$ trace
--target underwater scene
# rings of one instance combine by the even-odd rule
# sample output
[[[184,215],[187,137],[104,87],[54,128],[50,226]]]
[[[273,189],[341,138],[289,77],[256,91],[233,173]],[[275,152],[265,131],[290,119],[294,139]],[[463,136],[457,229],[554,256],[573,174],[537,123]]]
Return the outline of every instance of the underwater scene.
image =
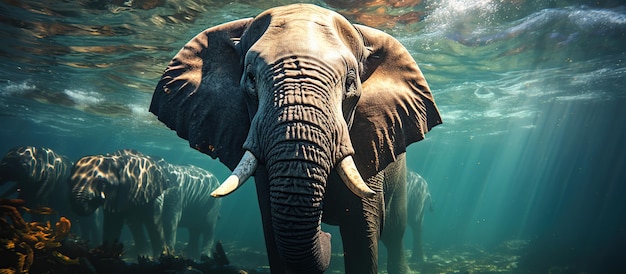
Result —
[[[3,0],[0,5],[0,273],[571,273],[626,273],[626,11],[626,2],[615,0],[332,0],[321,1],[105,0],[50,1]]]

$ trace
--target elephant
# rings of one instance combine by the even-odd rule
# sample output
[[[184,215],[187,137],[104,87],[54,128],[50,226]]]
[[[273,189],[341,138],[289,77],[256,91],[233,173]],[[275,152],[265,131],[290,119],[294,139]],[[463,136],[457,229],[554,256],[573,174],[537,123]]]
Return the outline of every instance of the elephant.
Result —
[[[187,42],[169,63],[155,88],[149,110],[163,123],[189,142],[190,147],[219,160],[233,172],[211,195],[221,197],[230,194],[242,185],[250,176],[254,176],[269,264],[273,273],[322,273],[328,268],[331,256],[330,235],[321,229],[321,222],[339,226],[343,246],[345,273],[378,273],[378,240],[382,241],[388,249],[388,273],[405,273],[409,271],[402,246],[402,239],[406,223],[406,146],[423,139],[426,133],[442,121],[431,91],[419,67],[405,47],[393,37],[381,31],[366,26],[353,24],[336,12],[311,4],[294,4],[268,9],[255,17],[236,20],[206,29]]]
[[[417,173],[410,170],[407,176],[407,214],[408,224],[411,229],[413,238],[413,246],[411,260],[414,263],[420,263],[424,261],[423,242],[422,243],[423,222],[427,202],[431,211],[432,211],[432,201],[427,182],[424,178]]]
[[[219,182],[213,174],[201,168],[191,165],[180,166],[168,163],[162,158],[158,162],[176,185],[167,189],[160,199],[162,199],[161,218],[163,225],[163,231],[165,246],[169,249],[173,249],[176,242],[176,235],[178,227],[186,227],[189,232],[189,240],[184,253],[187,257],[196,259],[203,255],[210,255],[214,240],[214,234],[222,201],[209,195],[219,186]]]
[[[70,209],[69,198],[66,194],[68,189],[67,182],[73,164],[71,160],[49,148],[32,146],[20,146],[9,149],[0,163],[0,185],[15,181],[15,185],[2,194],[2,198],[18,193],[17,198],[25,201],[26,207],[32,209],[42,207],[48,207],[56,212],[57,218],[48,218],[49,222],[56,220],[62,215],[68,218],[75,224],[71,227],[71,232],[79,235],[90,243],[95,243],[100,236],[100,230],[97,220],[97,215],[82,217],[75,215]],[[33,215],[32,219],[38,221],[44,220],[43,216]]]
[[[80,158],[72,168],[69,180],[70,203],[75,213],[84,216],[92,214],[96,209],[102,207],[103,213],[103,229],[102,242],[110,244],[119,241],[124,223],[128,226],[132,234],[138,255],[147,255],[158,256],[162,253],[164,246],[160,211],[163,200],[158,198],[168,189],[174,185],[158,161],[135,150],[126,149],[103,155],[91,155]],[[148,233],[151,249],[145,238],[144,227]]]

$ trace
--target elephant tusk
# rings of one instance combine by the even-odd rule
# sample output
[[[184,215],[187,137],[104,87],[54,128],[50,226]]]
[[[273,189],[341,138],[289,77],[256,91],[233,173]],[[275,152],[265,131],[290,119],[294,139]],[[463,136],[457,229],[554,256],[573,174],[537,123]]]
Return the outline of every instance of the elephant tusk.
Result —
[[[257,167],[258,161],[256,157],[250,152],[246,151],[238,164],[231,174],[220,186],[211,193],[211,196],[216,197],[222,197],[232,193],[233,192],[247,181],[248,178],[253,175]]]
[[[101,192],[100,195],[101,198],[104,199],[106,198],[106,196],[104,192]]]
[[[369,198],[373,197],[376,193],[370,188],[366,185],[359,173],[353,160],[352,156],[348,156],[341,160],[337,168],[336,168],[339,175],[346,185],[353,193],[361,198]]]

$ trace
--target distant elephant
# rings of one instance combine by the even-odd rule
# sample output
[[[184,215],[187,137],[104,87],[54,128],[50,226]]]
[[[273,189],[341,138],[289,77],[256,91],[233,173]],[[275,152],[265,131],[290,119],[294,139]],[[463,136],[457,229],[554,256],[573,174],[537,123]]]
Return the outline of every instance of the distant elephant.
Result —
[[[176,184],[165,191],[164,195],[160,196],[162,200],[161,219],[163,223],[163,229],[165,244],[168,249],[173,249],[176,242],[176,235],[178,227],[186,227],[189,232],[189,240],[184,255],[197,260],[201,254],[210,255],[213,244],[215,230],[222,201],[209,195],[219,186],[219,182],[215,176],[207,171],[192,165],[182,166],[171,164],[162,159],[158,161],[165,171]]]
[[[422,237],[424,215],[427,202],[429,205],[430,210],[432,210],[431,197],[426,180],[416,172],[409,171],[407,175],[407,209],[408,223],[411,229],[413,238],[413,247],[411,259],[414,263],[419,263],[424,261],[424,257]]]
[[[16,198],[25,200],[27,208],[49,207],[59,215],[49,220],[57,220],[61,216],[67,217],[72,223],[72,231],[91,243],[96,243],[100,236],[100,229],[97,224],[96,215],[85,217],[79,217],[70,210],[67,181],[73,164],[68,158],[48,148],[31,146],[21,146],[10,149],[5,155],[0,163],[0,185],[15,181],[15,185],[2,194],[2,198],[18,193]],[[39,216],[34,215],[33,220],[44,220]]]
[[[327,269],[331,257],[330,234],[321,231],[321,222],[339,226],[343,242],[346,273],[377,273],[378,239],[388,247],[388,273],[405,273],[409,271],[401,244],[406,222],[406,167],[405,152],[408,145],[424,138],[424,134],[442,121],[425,79],[409,52],[395,39],[381,31],[364,26],[351,24],[342,16],[332,11],[310,4],[296,4],[270,9],[253,18],[242,19],[210,28],[197,35],[178,52],[166,69],[153,94],[150,111],[182,138],[189,140],[190,146],[223,162],[233,173],[212,195],[218,197],[230,194],[254,174],[271,273],[320,273]]]
[[[174,184],[169,178],[160,164],[156,160],[137,151],[128,149],[117,151],[111,154],[87,156],[80,158],[73,167],[69,181],[70,189],[70,203],[77,214],[84,215],[92,214],[97,208],[102,207],[103,211],[103,233],[102,242],[107,243],[112,243],[120,240],[123,223],[127,224],[133,236],[138,255],[148,255],[159,256],[163,250],[163,228],[160,222],[161,215],[162,199],[158,199],[164,192]],[[151,249],[145,239],[144,227],[148,233]]]

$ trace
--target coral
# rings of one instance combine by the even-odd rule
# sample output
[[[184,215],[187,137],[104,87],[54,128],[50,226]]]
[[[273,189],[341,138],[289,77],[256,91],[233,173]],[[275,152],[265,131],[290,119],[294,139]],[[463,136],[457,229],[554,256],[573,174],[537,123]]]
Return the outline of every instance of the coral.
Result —
[[[53,212],[50,208],[30,209],[24,207],[25,201],[16,199],[0,199],[0,251],[1,257],[5,258],[0,265],[0,273],[28,273],[36,261],[37,256],[47,257],[46,254],[50,254],[52,258],[56,258],[60,262],[65,262],[66,256],[54,250],[62,245],[60,241],[64,240],[69,234],[71,223],[68,219],[61,217],[60,221],[56,223],[56,229],[52,228],[49,221],[45,224],[38,222],[26,223],[17,208],[19,207],[32,214],[49,214]]]
[[[68,218],[62,217],[61,216],[60,221],[56,223],[55,238],[58,239],[64,239],[68,237],[70,232],[71,224],[71,223]]]
[[[227,274],[260,273],[254,271],[248,272],[230,265],[221,243],[218,242],[211,258],[204,256],[201,261],[197,262],[187,258],[171,255],[163,255],[155,260],[139,256],[137,263],[128,263],[122,260],[123,248],[122,243],[104,244],[90,250],[87,243],[70,235],[71,221],[62,216],[53,228],[49,222],[25,222],[18,209],[22,209],[30,214],[52,214],[52,210],[48,208],[32,209],[24,208],[24,200],[0,199],[0,259],[0,274],[9,273],[114,273],[120,274],[149,273],[202,273]]]

